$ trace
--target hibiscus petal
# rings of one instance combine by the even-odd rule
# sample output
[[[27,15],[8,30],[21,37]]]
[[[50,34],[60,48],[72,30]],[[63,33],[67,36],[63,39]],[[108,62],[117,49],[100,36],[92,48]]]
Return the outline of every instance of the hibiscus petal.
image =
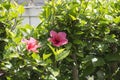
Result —
[[[52,30],[51,32],[50,30],[50,36],[52,37],[56,37],[57,36],[57,32],[56,32]]]
[[[64,32],[59,32],[58,35],[60,39],[65,39],[66,37],[66,33]]]
[[[54,46],[59,47],[62,45],[59,43],[57,44],[53,43]]]
[[[68,42],[68,40],[66,39],[62,39],[59,44],[62,46],[63,45],[67,44]]]
[[[36,52],[38,52],[37,48],[41,46],[38,45],[35,45],[32,49],[31,47],[31,51]]]
[[[48,38],[48,41],[52,42],[53,45],[57,47],[59,47],[63,45],[68,43],[68,40],[66,38],[66,33],[64,32],[60,32],[58,33],[52,30],[51,32],[50,30],[50,34],[51,38]]]
[[[28,43],[28,40],[26,39],[22,39],[21,42],[26,43]]]
[[[51,38],[47,38],[49,39],[47,40],[51,42]]]
[[[37,41],[33,38],[31,36],[29,42],[32,43],[38,44],[37,43]]]
[[[22,42],[26,43],[26,49],[29,51],[38,52],[37,48],[40,47],[40,46],[37,41],[37,40],[31,37],[30,38],[29,40],[25,39],[22,39]]]

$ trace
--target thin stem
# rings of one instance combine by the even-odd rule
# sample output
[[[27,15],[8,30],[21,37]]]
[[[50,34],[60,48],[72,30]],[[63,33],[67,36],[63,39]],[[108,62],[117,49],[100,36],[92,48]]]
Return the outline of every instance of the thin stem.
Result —
[[[56,1],[52,0],[52,4],[53,8],[52,7],[53,10],[53,12],[52,15],[53,13],[52,18],[52,25],[54,25],[54,21],[55,13],[55,2]]]
[[[73,70],[73,80],[79,80],[78,71],[78,67],[76,54],[73,54],[72,57],[74,61],[74,64],[72,72]]]

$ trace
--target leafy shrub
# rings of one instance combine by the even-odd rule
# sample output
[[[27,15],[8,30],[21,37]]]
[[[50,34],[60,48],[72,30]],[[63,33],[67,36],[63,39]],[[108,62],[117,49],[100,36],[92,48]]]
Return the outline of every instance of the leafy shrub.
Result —
[[[11,30],[11,25],[9,22],[6,28],[6,35],[7,44],[5,48],[2,61],[0,65],[3,72],[0,74],[4,74],[4,78],[8,79],[17,80],[45,80],[86,80],[92,77],[96,80],[119,80],[120,70],[119,72],[120,50],[120,36],[119,34],[120,30],[119,25],[120,27],[120,6],[119,8],[120,1],[118,0],[63,0],[53,0],[43,6],[43,10],[40,16],[41,23],[37,27],[33,27],[29,25],[22,26],[18,24]],[[10,22],[14,24],[14,20],[17,16],[10,18],[12,13],[9,12],[10,15],[5,19],[5,24],[8,17]],[[21,42],[21,40],[25,40],[25,43]],[[40,44],[39,48],[35,46]],[[12,11],[10,6],[10,9],[7,11]],[[16,12],[18,10],[14,7]]]

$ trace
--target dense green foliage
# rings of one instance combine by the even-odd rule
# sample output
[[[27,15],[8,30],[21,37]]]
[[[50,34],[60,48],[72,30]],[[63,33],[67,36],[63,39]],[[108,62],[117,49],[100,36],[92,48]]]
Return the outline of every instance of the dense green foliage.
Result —
[[[0,17],[0,22],[3,27],[4,28],[0,28],[0,39],[6,43],[5,49],[2,50],[1,56],[0,61],[1,59],[0,68],[1,66],[0,74],[5,74],[0,76],[1,80],[22,80],[20,79],[27,80],[87,80],[92,77],[95,80],[120,80],[120,71],[119,69],[120,65],[119,60],[120,62],[120,1],[118,0],[53,0],[43,6],[43,10],[40,15],[41,23],[36,27],[28,25],[23,26],[19,24],[20,20],[18,17],[24,10],[21,6],[17,5],[16,3],[12,4],[8,2],[3,2],[0,6]],[[64,32],[67,34],[68,44],[58,47],[53,46],[48,40],[50,36],[50,31],[52,30],[59,32]],[[31,52],[26,50],[25,44],[20,41],[24,38],[28,39],[31,37],[35,38],[42,47],[38,48],[39,52],[37,53]],[[2,30],[5,34],[4,37],[1,37]],[[1,43],[0,47],[2,47]]]

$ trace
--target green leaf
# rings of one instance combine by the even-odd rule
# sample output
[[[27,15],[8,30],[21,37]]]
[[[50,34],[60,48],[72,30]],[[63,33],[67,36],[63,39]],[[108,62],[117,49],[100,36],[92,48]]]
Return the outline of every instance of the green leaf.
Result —
[[[43,60],[45,60],[51,56],[53,54],[49,53],[51,54],[43,54]]]
[[[98,80],[104,80],[105,79],[104,74],[105,73],[101,70],[97,72]]]
[[[56,54],[54,55],[58,55],[64,51],[66,49],[58,49],[60,50],[56,50]]]
[[[12,32],[7,28],[6,29],[7,34],[11,35],[9,36],[13,38],[14,36],[15,38],[15,34]]]
[[[20,5],[18,8],[18,10],[20,14],[24,13],[24,7]]]
[[[70,16],[72,20],[76,20],[76,19],[73,15],[69,14],[69,16]]]
[[[9,57],[12,58],[18,58],[19,56],[19,54],[17,53],[12,53],[14,54],[10,54]]]
[[[34,60],[39,61],[40,59],[40,58],[39,54],[35,53],[32,54],[33,59],[36,59]]]
[[[84,20],[80,19],[80,22],[83,27],[87,22]]]
[[[85,57],[84,56],[83,52],[79,52],[78,54],[77,52],[77,56],[81,57]]]
[[[53,52],[55,56],[57,54],[55,50],[52,46],[48,44],[48,45]]]
[[[48,69],[54,76],[58,76],[60,72],[60,70],[56,68],[53,68],[49,67]]]
[[[75,44],[82,44],[82,41],[77,39],[72,42]]]
[[[73,44],[69,42],[69,44],[66,44],[65,47],[67,50],[71,49],[72,45]]]
[[[114,20],[115,23],[120,23],[120,17],[116,17]]]
[[[20,35],[19,37],[17,37],[13,38],[13,41],[17,43],[16,44],[20,42],[21,42],[22,38]]]
[[[80,31],[76,32],[77,36],[78,35],[84,34],[84,32]]]
[[[65,58],[69,55],[70,51],[71,50],[67,50],[65,51],[64,51],[58,55],[55,56],[57,62],[58,61],[63,60]]]
[[[12,78],[8,76],[6,76],[7,80],[12,80]]]
[[[114,34],[110,34],[112,35],[106,35],[104,39],[106,41],[110,42],[111,43],[115,42],[115,43],[119,40],[116,39],[116,35]]]
[[[14,58],[18,58],[19,56],[19,54],[17,53],[6,53],[8,54],[4,54],[5,59],[6,58],[11,58],[9,59]]]
[[[105,56],[105,59],[108,61],[120,61],[120,55],[118,54],[109,54]]]
[[[9,10],[11,6],[10,5],[9,3],[5,3],[3,4],[4,8],[7,8],[5,9]]]
[[[93,66],[95,67],[99,66],[103,66],[105,63],[105,62],[103,58],[94,58],[92,59]],[[93,59],[97,59],[95,60],[93,60]]]
[[[83,76],[86,76],[92,73],[95,69],[92,64],[88,66],[83,70]]]

